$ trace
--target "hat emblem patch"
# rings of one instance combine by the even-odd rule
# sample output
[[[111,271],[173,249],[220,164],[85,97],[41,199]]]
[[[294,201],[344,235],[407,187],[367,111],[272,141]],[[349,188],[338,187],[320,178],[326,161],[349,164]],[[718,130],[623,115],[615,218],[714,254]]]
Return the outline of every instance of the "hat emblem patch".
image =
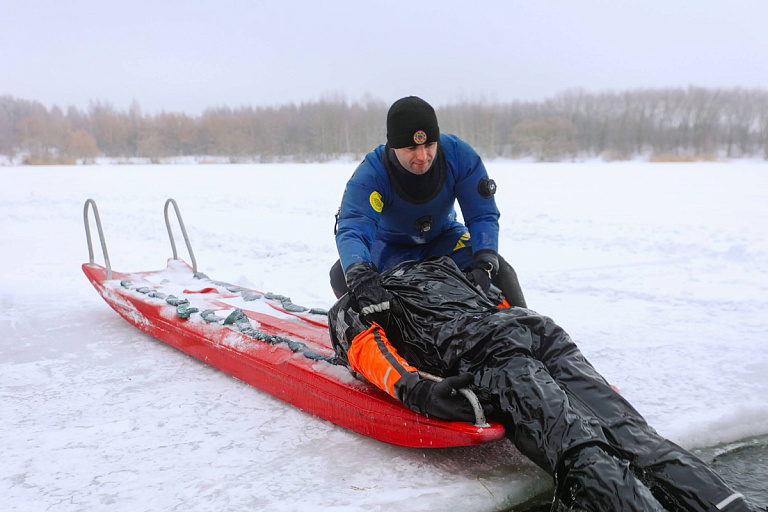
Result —
[[[427,135],[425,131],[421,130],[419,130],[414,133],[413,139],[416,144],[420,145],[426,143],[427,139]]]

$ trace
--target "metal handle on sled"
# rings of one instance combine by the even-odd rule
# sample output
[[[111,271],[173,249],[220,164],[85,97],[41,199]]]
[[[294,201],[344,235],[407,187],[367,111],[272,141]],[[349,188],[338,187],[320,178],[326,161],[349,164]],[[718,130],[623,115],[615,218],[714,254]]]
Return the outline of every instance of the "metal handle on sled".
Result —
[[[190,241],[177,204],[175,200],[170,197],[166,202],[164,208],[165,221],[172,248],[173,256],[174,261],[178,259],[177,251],[168,215],[169,205],[172,204],[174,208],[181,230],[192,264],[193,272],[197,273],[197,265],[195,257],[191,247]]]
[[[467,388],[462,388],[457,391],[462,394],[470,403],[473,409],[475,416],[475,422],[473,425],[477,427],[490,427],[490,424],[486,420],[483,408],[474,392]],[[417,371],[422,378],[435,382],[441,382],[444,378],[422,371]]]
[[[101,222],[97,206],[94,200],[90,198],[86,200],[84,207],[84,220],[87,242],[89,253],[89,264],[94,265],[94,253],[93,249],[88,216],[88,210],[89,204],[92,208],[97,228],[107,271],[107,279],[112,280],[112,272],[107,250]]]

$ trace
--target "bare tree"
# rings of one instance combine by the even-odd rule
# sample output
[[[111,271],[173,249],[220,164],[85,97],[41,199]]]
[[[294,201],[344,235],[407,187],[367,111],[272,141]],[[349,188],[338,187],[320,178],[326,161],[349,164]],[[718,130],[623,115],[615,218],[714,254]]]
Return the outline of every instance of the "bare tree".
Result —
[[[95,138],[89,133],[82,128],[70,134],[67,141],[66,154],[73,158],[82,160],[83,164],[93,163],[96,158],[99,154],[99,150]]]
[[[540,161],[556,160],[567,154],[576,152],[577,148],[573,139],[577,132],[573,124],[567,119],[556,117],[555,118],[529,119],[522,121],[516,125],[512,131],[512,144],[524,154],[531,154]]]

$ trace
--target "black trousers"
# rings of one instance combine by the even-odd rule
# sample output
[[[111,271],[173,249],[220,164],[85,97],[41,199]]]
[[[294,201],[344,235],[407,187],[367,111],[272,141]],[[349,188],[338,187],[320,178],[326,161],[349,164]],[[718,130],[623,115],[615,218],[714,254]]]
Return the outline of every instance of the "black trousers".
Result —
[[[341,298],[345,294],[349,291],[346,283],[343,269],[339,260],[337,260],[331,268],[329,273],[331,286],[337,299]]]
[[[506,426],[509,436],[521,452],[554,476],[561,510],[610,511],[684,511],[689,512],[746,511],[754,510],[705,463],[686,450],[659,435],[630,404],[608,384],[586,359],[565,332],[547,317],[530,317],[530,325],[515,334],[515,340],[510,340],[465,368],[476,375],[475,382],[497,412],[492,415]],[[527,321],[521,318],[521,328]]]

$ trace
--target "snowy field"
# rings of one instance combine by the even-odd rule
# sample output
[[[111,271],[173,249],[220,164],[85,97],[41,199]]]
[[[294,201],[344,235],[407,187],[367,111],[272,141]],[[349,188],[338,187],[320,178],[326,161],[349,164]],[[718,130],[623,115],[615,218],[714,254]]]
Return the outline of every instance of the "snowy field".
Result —
[[[168,166],[0,167],[0,308],[0,502],[4,511],[209,511],[274,510],[278,511],[503,510],[549,490],[549,478],[518,455],[508,442],[461,449],[416,450],[393,447],[363,437],[302,412],[141,333],[111,310],[87,281],[79,266],[89,259],[83,225],[83,201],[97,200],[113,269],[123,271],[162,269],[171,253],[162,214],[167,197],[178,200],[201,271],[218,280],[288,295],[298,304],[328,308],[334,302],[327,271],[337,258],[333,237],[334,214],[355,163],[314,165],[184,165]],[[706,447],[768,433],[768,163],[737,162],[690,164],[595,163],[565,164],[489,163],[489,172],[499,185],[497,199],[502,215],[500,251],[518,272],[529,306],[563,324],[592,362],[662,434],[689,448]],[[97,245],[96,263],[104,263]]]

